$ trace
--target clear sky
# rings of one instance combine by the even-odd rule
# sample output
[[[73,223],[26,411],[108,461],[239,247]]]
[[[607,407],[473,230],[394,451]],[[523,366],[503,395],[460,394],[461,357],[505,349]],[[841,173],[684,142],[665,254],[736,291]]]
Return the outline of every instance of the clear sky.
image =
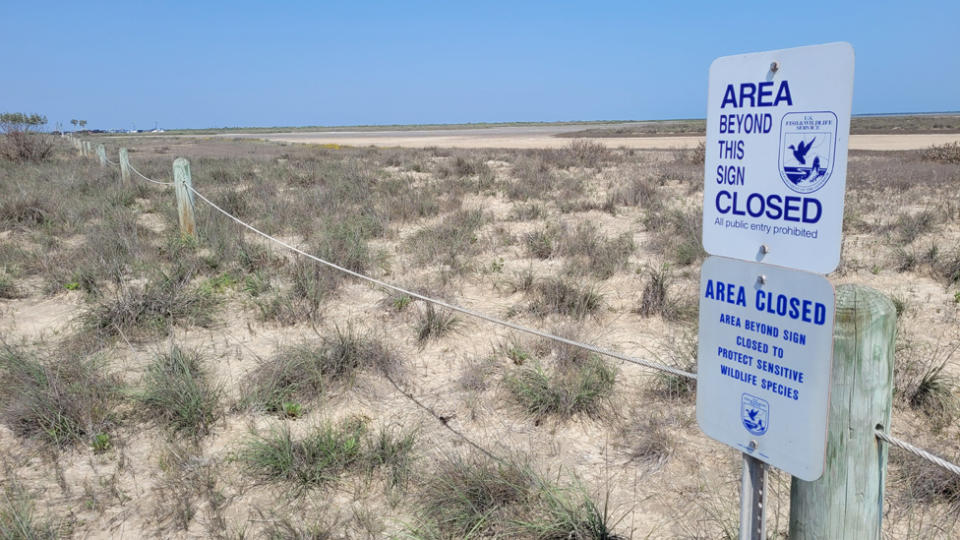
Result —
[[[492,0],[471,2],[254,2],[240,1],[138,2],[0,0],[0,110],[46,113],[51,122],[87,119],[89,128],[190,128],[236,126],[276,126],[691,118],[705,116],[708,66],[717,56],[837,41],[849,41],[857,52],[853,113],[960,110],[960,1],[773,1],[749,3],[731,1],[677,2],[504,2]]]

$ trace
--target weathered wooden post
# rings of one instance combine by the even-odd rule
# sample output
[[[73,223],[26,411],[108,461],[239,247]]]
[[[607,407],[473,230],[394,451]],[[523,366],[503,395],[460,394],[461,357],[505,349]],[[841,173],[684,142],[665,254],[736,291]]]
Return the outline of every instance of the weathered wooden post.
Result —
[[[194,210],[195,208],[193,194],[191,190],[192,185],[189,161],[184,158],[178,158],[174,161],[173,169],[175,189],[181,234],[195,238],[196,234],[196,230]]]
[[[98,158],[101,167],[105,167],[107,163],[106,160],[106,152],[105,148],[103,144],[98,144],[96,148],[96,154]]]
[[[121,185],[129,183],[130,179],[130,174],[128,152],[127,148],[119,148],[119,162],[121,174]]]
[[[821,479],[811,482],[792,478],[789,535],[790,539],[880,539],[887,460],[887,447],[875,438],[875,428],[888,429],[891,415],[895,337],[896,333],[896,311],[891,301],[880,292],[863,286],[842,285],[837,288],[829,427],[825,470]]]

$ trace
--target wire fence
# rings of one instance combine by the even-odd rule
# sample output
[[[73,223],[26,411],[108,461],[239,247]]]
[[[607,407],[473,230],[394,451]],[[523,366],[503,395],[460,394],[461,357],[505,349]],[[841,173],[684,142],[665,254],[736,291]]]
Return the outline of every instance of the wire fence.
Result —
[[[304,251],[288,243],[274,237],[245,222],[222,208],[191,186],[186,186],[191,193],[221,214],[250,231],[297,254],[361,280],[392,291],[493,324],[623,361],[677,376],[697,380],[696,374],[660,363],[629,356],[619,352],[580,342],[521,325],[502,320],[492,316],[418,293],[358,272],[353,271]],[[880,429],[875,429],[875,435],[878,439],[904,450],[915,456],[928,461],[960,477],[960,466],[944,459],[932,453],[893,436]],[[174,182],[163,182],[151,179],[143,175],[130,164],[131,168],[143,179],[159,185],[174,186]],[[489,451],[481,449],[486,455],[493,456]]]
[[[167,182],[155,180],[148,177],[144,175],[138,170],[134,167],[132,163],[128,162],[128,165],[132,171],[142,178],[142,179],[155,184],[167,186],[172,186],[175,184],[172,182]]]

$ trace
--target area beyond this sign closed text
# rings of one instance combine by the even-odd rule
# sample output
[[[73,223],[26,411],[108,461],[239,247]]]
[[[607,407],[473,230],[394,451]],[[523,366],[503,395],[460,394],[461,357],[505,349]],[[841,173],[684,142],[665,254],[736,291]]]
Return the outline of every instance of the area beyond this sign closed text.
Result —
[[[703,226],[703,246],[710,254],[761,262],[825,274],[834,270],[839,262],[853,83],[854,56],[852,47],[846,43],[829,44],[717,58],[710,68],[708,93]]]

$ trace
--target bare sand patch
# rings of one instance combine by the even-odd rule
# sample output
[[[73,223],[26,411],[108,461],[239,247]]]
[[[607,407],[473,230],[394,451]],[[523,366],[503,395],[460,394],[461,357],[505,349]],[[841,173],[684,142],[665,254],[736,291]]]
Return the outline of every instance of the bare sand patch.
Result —
[[[239,135],[243,137],[255,137],[276,142],[311,144],[326,144],[346,146],[365,146],[419,148],[435,147],[450,148],[511,148],[522,149],[545,148],[561,148],[570,145],[570,139],[555,136],[563,131],[520,127],[460,130],[355,132],[322,132],[282,133],[262,135]],[[913,150],[960,141],[960,134],[925,134],[871,135],[851,135],[849,148],[856,150]],[[596,140],[611,148],[650,149],[691,149],[705,140],[702,136],[654,136],[650,137],[607,137]]]

